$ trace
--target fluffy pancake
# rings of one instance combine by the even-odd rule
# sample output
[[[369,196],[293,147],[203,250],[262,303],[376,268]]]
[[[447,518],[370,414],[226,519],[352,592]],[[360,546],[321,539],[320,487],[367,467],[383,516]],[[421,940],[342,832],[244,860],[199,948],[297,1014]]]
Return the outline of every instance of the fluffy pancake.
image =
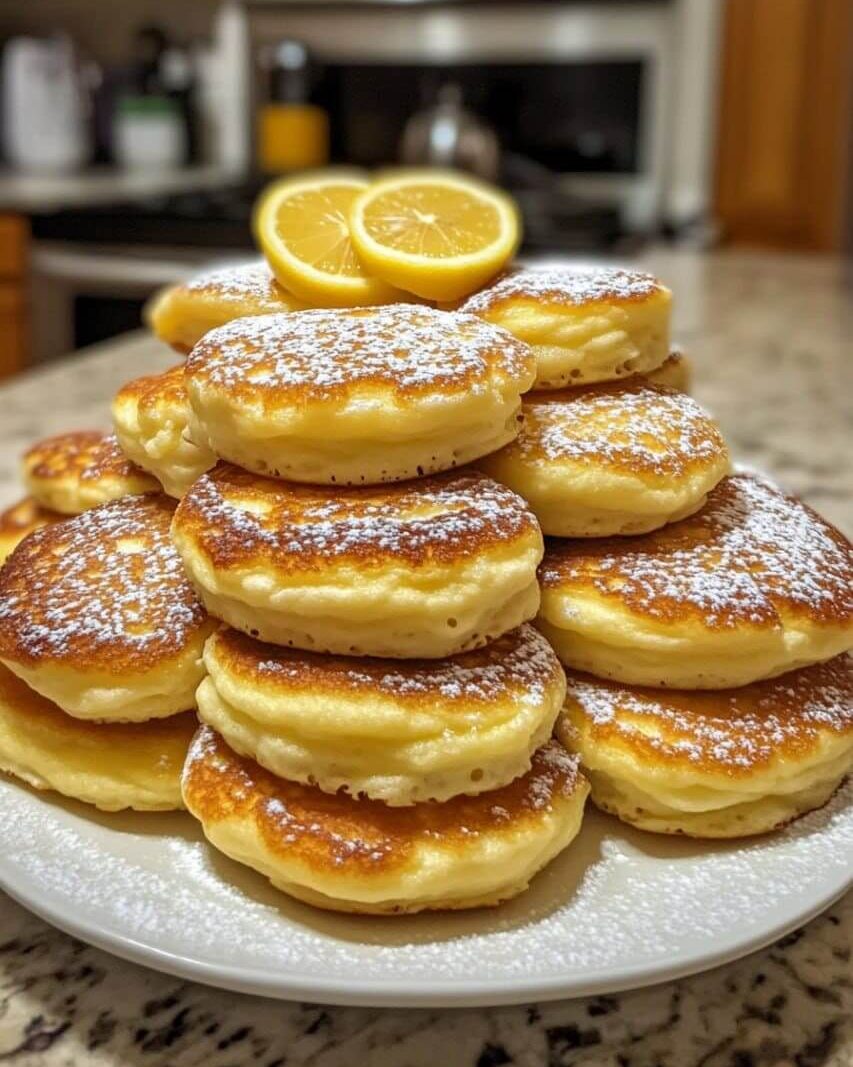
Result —
[[[31,497],[26,497],[0,513],[0,564],[4,561],[21,541],[31,532],[43,526],[61,521],[66,517],[58,513],[44,508]]]
[[[651,274],[612,268],[559,267],[547,269],[513,269],[463,302],[460,308],[505,329],[532,347],[538,365],[533,388],[541,390],[615,379],[648,372],[663,364],[669,354],[669,327],[671,292]]]
[[[683,521],[628,541],[616,538],[585,542],[550,541],[541,567],[542,601],[539,623],[565,665],[631,684],[693,689],[733,688],[833,657],[853,645],[853,552],[847,539],[805,505],[754,474],[740,473],[723,480],[711,493],[704,509]]]
[[[155,335],[181,353],[187,354],[201,337],[210,330],[239,317],[286,312],[302,309],[305,305],[277,283],[265,260],[208,271],[185,283],[172,286],[157,294],[146,309],[145,317]]]
[[[521,892],[536,873],[571,842],[580,827],[588,785],[577,769],[577,761],[552,739],[534,755],[530,772],[500,789],[473,797],[458,796],[441,804],[430,802],[395,809],[375,800],[352,798],[277,778],[254,762],[237,756],[210,728],[202,725],[191,746],[183,776],[183,796],[188,809],[199,819],[210,842],[225,854],[262,872],[277,888],[314,905],[332,910],[386,914],[495,905]]]
[[[318,311],[240,319],[209,333],[195,346],[186,364],[186,383],[194,413],[216,454],[256,473],[316,484],[371,484],[405,479],[455,467],[501,447],[516,435],[520,396],[533,382],[535,362],[527,346],[475,317],[410,304],[385,307]]]
[[[148,494],[114,501],[59,523],[38,529],[19,544],[0,571],[0,661],[42,695],[78,718],[111,721],[136,721],[165,716],[194,707],[194,692],[203,675],[202,645],[214,626],[194,593],[168,534],[174,504],[162,494]]]
[[[704,505],[708,493],[729,470],[730,463],[725,443],[711,418],[687,395],[635,376],[630,380],[526,395],[522,405],[523,420],[518,438],[499,451],[479,461],[478,466],[525,497],[535,513],[545,534],[563,537],[588,537],[644,533],[691,514]]]
[[[557,733],[569,749],[579,753],[596,805],[645,830],[702,837],[735,837],[768,831],[826,803],[853,765],[853,659],[846,654],[826,662],[734,690],[706,692],[632,688],[569,671],[567,703]]]
[[[689,392],[691,383],[692,369],[690,360],[680,348],[673,347],[668,358],[658,367],[644,375],[648,381],[674,389],[681,392]]]
[[[189,744],[197,724],[191,711],[142,724],[116,723],[88,723],[72,717],[35,692],[4,667],[0,666],[0,768],[38,789],[50,789],[110,812],[128,808],[140,810],[169,810],[183,808],[180,787],[180,775]]]
[[[184,369],[183,364],[156,375],[142,377],[129,382],[119,390],[112,403],[112,413],[118,441],[125,454],[138,465],[156,476],[167,493],[179,499],[199,476],[215,464],[216,457],[199,433],[193,431],[191,410],[184,380]]]
[[[24,484],[35,501],[46,509],[71,515],[119,498],[159,490],[159,482],[129,461],[120,447],[114,434],[105,434],[99,431],[72,431],[41,440],[30,447],[24,454],[22,463]]]
[[[548,643],[533,627],[526,624],[480,649],[442,660],[390,660],[326,656],[264,644],[228,628],[209,637],[204,653],[208,675],[197,692],[199,715],[239,753],[255,759],[274,774],[334,792],[339,789],[400,805],[488,791],[504,785],[529,770],[532,753],[549,739],[565,693],[563,670]]]
[[[455,472],[390,486],[328,490],[266,479],[224,463],[198,480],[179,504],[172,526],[173,540],[209,612],[239,630],[275,644],[347,655],[437,658],[478,647],[527,620],[536,613],[539,597],[535,571],[542,554],[541,532],[532,513],[518,496],[478,471]]]

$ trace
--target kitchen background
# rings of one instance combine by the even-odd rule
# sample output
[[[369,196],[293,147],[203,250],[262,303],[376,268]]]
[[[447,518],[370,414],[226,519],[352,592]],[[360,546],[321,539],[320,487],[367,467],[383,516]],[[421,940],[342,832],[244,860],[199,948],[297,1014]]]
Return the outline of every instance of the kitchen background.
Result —
[[[786,252],[849,254],[853,246],[853,7],[848,0],[603,0],[588,2],[378,0],[218,2],[214,0],[37,0],[0,0],[2,170],[0,186],[0,377],[140,325],[141,306],[155,289],[209,263],[251,257],[250,208],[258,189],[274,175],[332,162],[371,167],[404,162],[459,166],[501,183],[518,198],[525,220],[525,254],[628,257],[651,241],[768,245]]]

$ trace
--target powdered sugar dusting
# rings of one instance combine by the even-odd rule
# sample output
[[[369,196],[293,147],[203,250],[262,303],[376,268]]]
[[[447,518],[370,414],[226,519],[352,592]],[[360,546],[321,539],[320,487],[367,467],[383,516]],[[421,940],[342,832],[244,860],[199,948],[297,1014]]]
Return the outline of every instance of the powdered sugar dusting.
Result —
[[[177,529],[189,529],[213,560],[224,566],[263,556],[274,561],[277,567],[293,569],[350,557],[405,560],[415,562],[480,554],[484,545],[510,541],[538,530],[535,519],[521,498],[507,488],[477,471],[455,472],[392,486],[336,489],[333,494],[323,489],[263,479],[223,464],[196,481],[178,507],[175,522]]]
[[[268,302],[274,306],[288,303],[292,298],[280,288],[265,260],[255,262],[224,267],[203,273],[188,281],[183,287],[188,293],[205,293],[227,300]]]
[[[201,382],[218,389],[258,397],[323,399],[368,384],[380,385],[395,394],[456,390],[483,392],[491,388],[493,375],[503,375],[527,386],[533,376],[533,358],[528,347],[505,332],[480,321],[475,316],[450,313],[413,305],[395,305],[386,307],[328,311],[324,309],[237,319],[208,333],[195,347],[187,363],[188,382]]]
[[[614,730],[628,741],[652,748],[664,757],[683,759],[733,775],[814,747],[826,733],[841,734],[853,733],[853,657],[847,655],[743,688],[716,692],[677,692],[625,686],[568,672],[568,699],[573,708],[576,704],[591,726],[593,744],[597,735]]]
[[[96,482],[103,478],[119,478],[147,484],[148,489],[156,488],[156,482],[135,465],[129,461],[121,449],[115,435],[94,431],[72,431],[41,440],[30,446],[24,454],[23,461],[25,470],[29,476],[42,481],[75,477],[81,482]]]
[[[491,702],[506,698],[508,694],[522,693],[527,700],[541,703],[563,672],[554,652],[543,636],[530,625],[526,624],[480,649],[441,660],[414,660],[404,661],[319,655],[264,644],[231,630],[221,632],[214,640],[214,653],[222,646],[226,667],[236,657],[237,663],[247,666],[252,676],[279,686],[294,686],[321,692],[328,688],[379,693],[402,698],[422,697],[454,703]]]
[[[517,442],[507,447],[516,451],[524,461],[533,462],[543,457],[550,461],[591,459],[599,463],[657,475],[680,476],[692,466],[716,462],[726,454],[725,444],[713,423],[700,406],[686,395],[639,380],[620,384],[584,387],[556,394],[534,394],[523,402],[524,421]]]
[[[625,540],[618,537],[586,542],[550,541],[539,573],[544,585],[570,597],[573,588],[593,587],[600,596],[619,600],[632,611],[665,621],[693,612],[711,629],[732,628],[747,622],[758,626],[781,625],[785,615],[805,615],[814,621],[853,621],[853,550],[843,535],[798,501],[786,495],[768,481],[751,474],[740,473],[725,479],[709,495],[708,504],[697,514],[654,533]]]
[[[480,315],[517,298],[527,298],[546,304],[581,306],[604,301],[615,302],[642,300],[665,290],[661,283],[651,274],[618,268],[586,267],[564,267],[512,269],[491,285],[469,297],[461,306],[461,310]]]
[[[45,659],[69,660],[77,666],[94,665],[105,670],[118,670],[131,665],[151,665],[158,657],[175,656],[204,623],[207,615],[193,592],[168,533],[172,504],[160,494],[148,494],[108,503],[58,524],[41,528],[20,544],[0,573],[0,654],[14,660],[29,661]]]

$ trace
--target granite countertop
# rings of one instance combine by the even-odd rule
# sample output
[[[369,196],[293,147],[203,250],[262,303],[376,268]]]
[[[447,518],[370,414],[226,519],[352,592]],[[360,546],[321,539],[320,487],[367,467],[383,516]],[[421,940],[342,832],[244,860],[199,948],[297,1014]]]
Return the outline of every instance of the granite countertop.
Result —
[[[517,1008],[412,1011],[322,1007],[280,1003],[217,991],[147,971],[72,940],[0,895],[0,1062],[20,1067],[245,1067],[361,1067],[539,1067],[853,1067],[853,893],[823,915],[760,953],[700,976],[632,993]],[[853,530],[853,496],[848,459],[851,430],[853,306],[838,261],[727,252],[709,255],[656,249],[641,260],[676,290],[675,333],[695,361],[695,393],[717,416],[737,458],[770,473],[849,533]],[[108,397],[127,378],[172,364],[175,355],[142,334],[110,342],[0,390],[0,504],[18,496],[15,471],[19,451],[35,437],[64,429],[108,425]]]

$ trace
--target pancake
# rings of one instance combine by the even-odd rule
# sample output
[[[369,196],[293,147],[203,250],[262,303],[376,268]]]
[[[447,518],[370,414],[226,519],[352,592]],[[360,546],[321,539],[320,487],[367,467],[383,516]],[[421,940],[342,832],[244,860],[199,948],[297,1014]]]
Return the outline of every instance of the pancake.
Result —
[[[669,327],[671,292],[652,275],[636,271],[578,266],[511,270],[463,302],[460,308],[504,329],[532,347],[538,365],[533,389],[541,390],[622,378],[637,373],[648,373],[664,363],[669,354]]]
[[[43,526],[62,521],[66,516],[42,507],[31,497],[26,497],[0,513],[0,564],[4,561],[21,541],[31,532]]]
[[[711,418],[687,395],[634,376],[631,380],[526,395],[522,405],[523,420],[518,438],[499,451],[477,462],[479,467],[523,496],[533,509],[545,534],[562,537],[589,537],[643,533],[690,515],[704,505],[708,493],[731,468],[727,448]]]
[[[569,671],[567,703],[557,733],[568,749],[578,752],[596,804],[624,821],[653,832],[724,838],[767,832],[826,803],[853,765],[853,658],[843,654],[827,662],[733,690],[695,692],[632,688]]]
[[[214,451],[221,457],[254,472],[298,482],[350,485],[395,481],[449,469],[495,450],[516,436],[521,394],[533,384],[534,360],[527,346],[474,317],[404,304],[385,307],[318,311],[240,319],[206,335],[193,350],[186,364],[187,387],[194,412]]]
[[[692,366],[689,359],[682,349],[673,347],[668,358],[658,367],[644,375],[648,381],[674,389],[680,392],[689,392],[691,384],[692,372]]]
[[[64,521],[38,529],[19,544],[0,571],[0,660],[37,692],[78,718],[109,721],[137,721],[174,714],[194,707],[194,692],[203,675],[202,647],[213,626],[193,591],[168,534],[173,505],[163,494],[147,494],[111,502]]]
[[[683,521],[628,541],[616,538],[585,542],[550,541],[541,567],[542,601],[539,624],[565,665],[631,684],[693,689],[723,689],[743,685],[830,658],[853,646],[853,552],[846,538],[806,506],[757,475],[742,472],[723,480],[710,494],[706,508]]]
[[[207,332],[236,318],[247,316],[286,312],[302,309],[305,305],[276,281],[266,262],[262,261],[226,267],[206,272],[187,282],[169,287],[157,294],[145,309],[145,319],[156,336],[185,355]]]
[[[160,490],[159,482],[129,461],[117,442],[115,435],[94,431],[73,431],[44,439],[31,446],[24,454],[22,463],[24,484],[35,501],[46,509],[70,515],[74,515],[101,504],[127,496]]]
[[[237,756],[210,728],[202,726],[191,745],[183,777],[183,796],[189,811],[199,819],[210,843],[228,856],[261,872],[280,890],[316,906],[337,911],[394,914],[434,909],[456,909],[495,905],[523,891],[533,876],[572,841],[580,826],[588,785],[577,771],[577,761],[552,739],[535,754],[530,772],[501,789],[473,797],[458,796],[442,804],[431,802],[395,809],[378,801],[325,793],[316,788],[276,778],[254,762]]]
[[[138,465],[155,476],[168,494],[179,499],[198,477],[215,464],[216,457],[192,426],[192,414],[184,382],[184,369],[181,365],[156,375],[146,376],[130,381],[117,392],[112,404],[112,412],[118,440],[125,454]]]
[[[4,667],[0,666],[0,769],[41,790],[52,790],[107,811],[127,809],[159,811],[183,808],[179,775],[197,723],[191,711],[143,724],[85,722],[70,716],[34,691]]]
[[[229,465],[221,465],[198,480],[178,506],[172,526],[173,539],[190,576],[210,613],[237,629],[274,644],[345,655],[438,658],[479,647],[536,615],[539,597],[535,571],[542,554],[542,538],[534,516],[518,496],[478,471],[455,472],[392,486],[328,490],[265,479]]]
[[[563,671],[551,647],[534,628],[526,624],[480,649],[442,660],[389,660],[325,656],[267,645],[227,628],[209,638],[204,652],[208,674],[197,693],[200,718],[218,732],[236,752],[254,759],[277,776],[314,785],[332,794],[339,789],[400,805],[488,791],[502,786],[529,771],[532,753],[549,739],[565,693]]]

